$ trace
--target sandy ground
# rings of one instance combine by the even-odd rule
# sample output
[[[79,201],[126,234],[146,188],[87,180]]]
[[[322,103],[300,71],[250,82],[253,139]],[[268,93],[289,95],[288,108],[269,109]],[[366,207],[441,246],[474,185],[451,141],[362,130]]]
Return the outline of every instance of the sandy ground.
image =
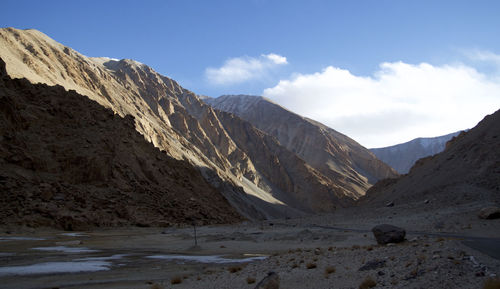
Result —
[[[71,233],[46,229],[3,228],[0,235],[0,288],[252,288],[271,271],[279,273],[282,288],[357,288],[366,277],[376,282],[376,288],[480,288],[487,279],[500,275],[500,220],[481,220],[475,215],[480,204],[470,204],[466,206],[429,212],[415,211],[404,207],[382,208],[367,211],[354,208],[332,214],[292,220],[277,220],[228,226],[209,226],[197,228],[198,247],[194,247],[193,228],[141,228],[103,229],[87,232]],[[403,226],[408,232],[406,242],[387,246],[378,246],[369,230],[380,222]]]

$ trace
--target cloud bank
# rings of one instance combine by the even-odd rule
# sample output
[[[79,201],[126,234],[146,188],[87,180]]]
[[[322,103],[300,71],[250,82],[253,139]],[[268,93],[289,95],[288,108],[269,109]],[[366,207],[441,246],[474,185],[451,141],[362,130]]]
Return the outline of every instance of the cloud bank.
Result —
[[[407,141],[417,137],[426,137],[442,135],[475,126],[484,116],[500,109],[500,78],[483,74],[474,68],[463,64],[436,66],[426,63],[414,65],[401,62],[382,63],[373,75],[367,77],[354,75],[347,70],[330,66],[319,72],[312,74],[298,74],[287,80],[282,80],[274,87],[265,89],[263,95],[297,113],[319,121],[353,138],[366,147],[378,147],[391,145]],[[482,53],[482,60],[496,61],[498,56],[491,53]]]
[[[229,85],[241,83],[250,80],[262,78],[271,70],[278,66],[288,64],[286,57],[273,53],[268,54],[264,54],[259,57],[249,57],[247,56],[227,59],[221,68],[207,68],[205,71],[205,78],[211,83],[217,85]]]

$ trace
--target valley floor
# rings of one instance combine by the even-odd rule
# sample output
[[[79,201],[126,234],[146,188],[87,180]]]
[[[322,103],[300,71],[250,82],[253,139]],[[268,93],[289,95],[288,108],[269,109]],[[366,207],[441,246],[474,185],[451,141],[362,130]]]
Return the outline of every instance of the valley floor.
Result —
[[[470,204],[460,207],[423,212],[397,206],[370,210],[351,208],[332,214],[299,219],[266,221],[258,223],[248,222],[231,226],[208,226],[197,228],[198,247],[194,247],[193,228],[135,228],[105,229],[76,233],[36,229],[2,228],[0,236],[0,288],[233,288],[252,288],[271,271],[278,272],[281,282],[280,288],[358,288],[366,278],[372,279],[378,288],[481,288],[486,280],[500,275],[500,220],[479,220],[475,213],[481,204]],[[374,225],[387,222],[407,229],[407,241],[403,243],[385,246],[377,245],[370,230]]]

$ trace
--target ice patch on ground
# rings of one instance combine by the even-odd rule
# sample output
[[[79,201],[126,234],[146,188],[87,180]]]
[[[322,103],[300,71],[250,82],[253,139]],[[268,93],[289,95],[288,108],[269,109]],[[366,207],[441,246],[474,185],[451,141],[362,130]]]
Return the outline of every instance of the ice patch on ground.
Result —
[[[219,255],[203,256],[178,255],[177,255],[152,255],[145,258],[155,259],[172,260],[176,260],[192,262],[205,263],[243,263],[267,259],[267,256],[258,256],[243,258],[225,258]]]
[[[113,260],[117,260],[121,259],[126,256],[129,256],[129,254],[117,254],[107,257],[89,257],[77,259],[74,260],[76,261],[104,261]]]
[[[29,237],[19,237],[7,236],[4,236],[0,237],[0,242],[11,241],[31,241],[46,240],[45,238]]]
[[[78,232],[73,232],[71,233],[61,233],[60,235],[75,237],[88,236],[87,234]]]
[[[55,246],[51,247],[38,247],[32,248],[32,250],[47,251],[58,251],[66,253],[85,253],[98,252],[98,250],[89,249],[85,247],[74,247],[58,246]]]
[[[38,274],[61,273],[91,272],[98,271],[110,270],[111,263],[103,261],[86,261],[84,262],[51,262],[35,264],[32,265],[20,266],[0,267],[0,276],[13,275],[29,275]]]

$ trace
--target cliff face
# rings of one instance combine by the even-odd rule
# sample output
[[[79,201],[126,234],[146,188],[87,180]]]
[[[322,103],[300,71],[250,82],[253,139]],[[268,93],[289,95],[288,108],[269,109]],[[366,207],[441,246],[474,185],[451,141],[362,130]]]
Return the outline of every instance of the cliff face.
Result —
[[[203,224],[236,222],[243,219],[217,190],[205,181],[199,171],[186,161],[174,159],[161,152],[146,140],[135,129],[134,119],[130,116],[122,117],[74,91],[66,91],[62,86],[49,86],[45,84],[31,84],[27,79],[12,79],[6,74],[4,62],[0,59],[0,182],[0,223],[35,226],[50,226],[70,230],[80,230],[95,226],[118,226],[122,225],[163,226],[195,221]]]
[[[404,174],[408,173],[410,169],[415,163],[419,159],[439,153],[443,151],[447,142],[452,138],[458,135],[460,132],[453,133],[437,137],[429,138],[418,138],[402,144],[381,148],[374,148],[370,149],[377,157],[398,171],[399,173]]]
[[[91,58],[80,54],[72,49],[54,41],[38,30],[0,29],[0,56],[7,62],[7,73],[13,77],[24,77],[34,83],[39,82],[75,90],[121,116],[132,115],[135,121],[135,128],[148,141],[171,157],[187,161],[200,169],[206,179],[241,213],[249,218],[282,217],[283,207],[290,206],[288,211],[299,215],[301,211],[311,212],[327,210],[350,203],[351,198],[357,196],[342,187],[335,179],[309,167],[292,152],[261,131],[246,123],[249,134],[243,135],[244,131],[239,131],[236,126],[242,125],[243,120],[233,121],[200,100],[197,95],[183,88],[173,80],[159,74],[146,65],[130,60],[117,60],[106,58]],[[286,164],[286,168],[274,165],[275,161]],[[260,154],[268,156],[269,160],[264,160]],[[254,143],[259,152],[249,145]],[[303,203],[304,198],[309,202]]]
[[[414,203],[416,207],[424,205],[424,199],[437,206],[457,205],[469,202],[484,201],[500,202],[500,142],[500,110],[486,117],[477,126],[467,132],[463,132],[449,141],[444,151],[435,155],[418,160],[408,174],[396,179],[382,181],[373,186],[359,203],[364,205],[381,206],[391,201],[400,204]]]
[[[343,189],[345,193],[354,198],[361,196],[377,180],[389,177],[394,177],[398,174],[387,165],[377,159],[371,152],[348,137],[322,124],[295,114],[276,104],[262,97],[245,95],[227,95],[216,98],[208,98],[204,100],[215,108],[221,110],[235,114],[265,132],[275,137],[279,143],[301,158],[311,166],[329,179],[334,180],[335,184]]]

